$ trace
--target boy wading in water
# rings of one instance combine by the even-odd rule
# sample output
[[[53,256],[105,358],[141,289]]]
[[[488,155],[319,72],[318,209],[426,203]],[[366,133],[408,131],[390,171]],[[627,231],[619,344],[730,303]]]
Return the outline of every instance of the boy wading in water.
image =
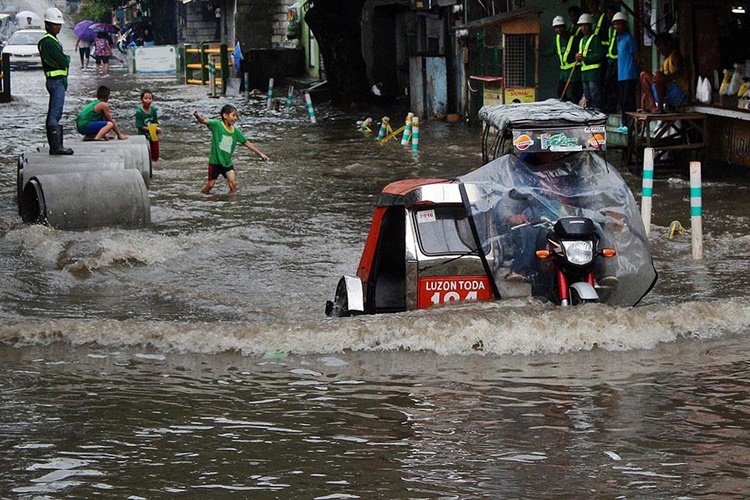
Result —
[[[208,169],[208,181],[200,192],[207,195],[214,186],[219,175],[223,175],[227,180],[230,194],[236,193],[237,187],[236,176],[233,164],[232,157],[237,143],[243,144],[265,161],[269,161],[268,156],[261,151],[247,139],[240,129],[234,126],[238,119],[238,113],[236,107],[229,105],[224,105],[221,110],[221,120],[209,120],[204,118],[195,110],[193,115],[199,123],[207,126],[212,133],[212,138]]]

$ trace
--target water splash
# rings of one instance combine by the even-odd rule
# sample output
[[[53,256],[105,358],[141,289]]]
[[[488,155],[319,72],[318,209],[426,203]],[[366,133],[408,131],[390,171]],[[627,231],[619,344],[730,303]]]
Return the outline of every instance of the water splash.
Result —
[[[239,352],[248,356],[262,356],[268,352],[297,354],[332,353],[347,351],[425,351],[445,355],[522,355],[564,353],[597,349],[616,351],[647,349],[683,338],[707,339],[725,335],[750,333],[750,299],[731,299],[720,301],[699,301],[668,305],[656,305],[633,308],[616,308],[598,304],[575,308],[560,308],[530,300],[453,305],[408,313],[315,321],[298,321],[261,324],[242,322],[184,323],[101,320],[95,321],[70,319],[25,321],[0,326],[0,342],[18,347],[63,342],[74,346],[94,344],[110,348],[149,347],[161,352],[213,354],[224,352]]]

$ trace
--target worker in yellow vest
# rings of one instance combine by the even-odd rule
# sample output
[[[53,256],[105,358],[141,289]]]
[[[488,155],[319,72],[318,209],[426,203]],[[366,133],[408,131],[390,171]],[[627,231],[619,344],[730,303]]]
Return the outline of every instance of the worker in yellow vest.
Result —
[[[578,38],[570,33],[562,16],[556,16],[553,20],[552,25],[555,35],[555,51],[559,65],[560,73],[558,82],[557,95],[562,101],[571,101],[577,104],[580,102],[583,94],[580,71],[580,67],[576,62],[575,58],[578,48]]]
[[[616,113],[618,101],[617,92],[618,87],[617,64],[618,55],[617,50],[616,32],[612,22],[613,17],[619,13],[619,5],[611,3],[607,5],[605,12],[607,32],[598,34],[602,40],[605,56],[601,73],[602,78],[601,83],[602,105],[602,110],[606,113]]]
[[[46,129],[50,155],[71,155],[75,152],[71,149],[63,147],[63,127],[60,125],[68,83],[67,79],[70,62],[70,57],[63,52],[62,46],[57,37],[64,22],[63,15],[58,8],[48,8],[44,15],[45,28],[47,32],[38,43],[38,48],[46,81],[46,88],[50,96],[46,118]]]
[[[611,24],[610,22],[611,16],[609,18],[603,10],[602,12],[600,0],[589,0],[588,5],[588,12],[592,19],[592,30],[593,34],[599,37],[601,44],[605,46],[608,45],[608,39],[607,34]],[[611,9],[620,10],[615,4],[609,4],[607,8]]]
[[[571,5],[567,10],[569,18],[571,24],[569,28],[569,32],[571,36],[579,37],[581,33],[580,28],[578,25],[578,20],[580,16],[583,12],[580,6],[575,5]]]
[[[577,62],[581,64],[581,77],[583,88],[583,92],[586,99],[586,107],[599,109],[601,105],[600,82],[600,77],[601,63],[604,58],[603,46],[601,44],[599,37],[593,34],[593,20],[591,15],[584,13],[579,18],[578,23],[581,28],[583,36],[579,43],[579,50],[575,57]]]

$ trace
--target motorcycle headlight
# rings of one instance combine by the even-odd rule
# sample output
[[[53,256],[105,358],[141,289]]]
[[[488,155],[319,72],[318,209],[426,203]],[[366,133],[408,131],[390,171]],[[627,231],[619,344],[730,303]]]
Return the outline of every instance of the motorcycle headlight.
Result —
[[[593,257],[593,241],[563,241],[562,244],[564,248],[567,259],[570,263],[578,265],[585,265],[592,261]]]

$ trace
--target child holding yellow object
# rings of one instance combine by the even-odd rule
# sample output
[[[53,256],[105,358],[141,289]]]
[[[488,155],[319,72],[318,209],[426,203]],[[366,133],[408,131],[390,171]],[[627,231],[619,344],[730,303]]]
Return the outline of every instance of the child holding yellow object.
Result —
[[[138,107],[135,113],[135,121],[137,130],[146,136],[149,141],[151,157],[152,161],[158,161],[160,156],[159,143],[158,135],[162,133],[162,129],[159,127],[158,114],[158,108],[153,105],[153,92],[150,90],[145,90],[140,93],[141,106]]]

